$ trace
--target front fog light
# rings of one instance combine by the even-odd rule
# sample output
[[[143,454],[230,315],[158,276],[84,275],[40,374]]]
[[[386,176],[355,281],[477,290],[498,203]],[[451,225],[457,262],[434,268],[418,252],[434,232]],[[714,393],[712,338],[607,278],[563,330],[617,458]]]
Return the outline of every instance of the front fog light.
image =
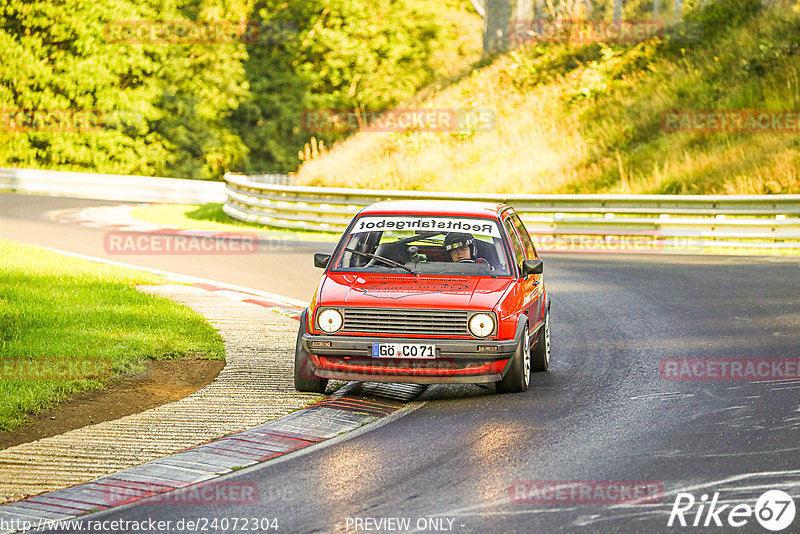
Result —
[[[473,315],[468,324],[470,332],[477,337],[485,337],[491,334],[494,329],[494,320],[490,315],[483,313],[479,313],[474,315]]]
[[[342,315],[338,310],[332,309],[326,309],[320,313],[318,317],[318,324],[321,330],[327,333],[332,333],[338,330],[342,327],[343,321]]]

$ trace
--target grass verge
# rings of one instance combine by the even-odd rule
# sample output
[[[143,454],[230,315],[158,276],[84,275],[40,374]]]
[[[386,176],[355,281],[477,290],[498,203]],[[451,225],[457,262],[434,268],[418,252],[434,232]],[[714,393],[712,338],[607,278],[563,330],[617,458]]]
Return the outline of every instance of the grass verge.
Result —
[[[187,356],[224,360],[223,340],[201,315],[168,299],[144,294],[136,290],[137,285],[162,283],[163,279],[149,274],[65,256],[35,247],[0,239],[0,362],[11,359],[73,361],[79,358],[101,359],[110,362],[112,374],[117,375],[141,370],[146,360],[172,359]],[[0,378],[0,431],[12,430],[24,423],[27,413],[35,413],[52,406],[70,394],[105,387],[102,380],[12,380]]]

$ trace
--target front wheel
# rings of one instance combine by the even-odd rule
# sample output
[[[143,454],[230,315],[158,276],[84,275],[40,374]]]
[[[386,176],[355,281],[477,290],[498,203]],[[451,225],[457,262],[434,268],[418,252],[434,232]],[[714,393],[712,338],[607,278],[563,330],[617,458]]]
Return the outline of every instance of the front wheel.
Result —
[[[537,372],[546,371],[549,367],[551,347],[549,317],[549,308],[545,313],[544,324],[539,330],[537,342],[533,349],[532,364],[532,368],[533,372]]]
[[[514,354],[510,363],[511,367],[506,374],[504,378],[496,382],[496,391],[499,393],[516,393],[526,391],[529,385],[531,368],[530,341],[528,326],[525,325],[520,342]]]
[[[313,372],[309,353],[304,347],[302,343],[302,334],[305,329],[305,319],[303,319],[298,332],[295,355],[294,368],[294,385],[296,390],[301,392],[324,393],[327,387],[328,379],[324,379],[316,377]]]

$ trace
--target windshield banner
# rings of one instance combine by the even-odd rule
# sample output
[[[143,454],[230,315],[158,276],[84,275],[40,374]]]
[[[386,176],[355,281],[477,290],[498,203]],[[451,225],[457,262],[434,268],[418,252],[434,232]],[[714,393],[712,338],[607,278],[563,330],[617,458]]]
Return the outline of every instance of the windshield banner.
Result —
[[[476,235],[489,236],[499,238],[500,234],[497,226],[493,221],[486,219],[462,218],[433,218],[378,216],[365,216],[357,220],[351,232],[353,234],[374,231],[388,230],[407,231],[461,232]]]

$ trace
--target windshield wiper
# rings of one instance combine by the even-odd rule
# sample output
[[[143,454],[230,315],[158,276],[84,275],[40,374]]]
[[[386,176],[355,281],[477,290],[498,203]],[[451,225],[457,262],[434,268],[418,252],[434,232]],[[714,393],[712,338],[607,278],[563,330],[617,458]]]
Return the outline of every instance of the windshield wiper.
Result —
[[[405,269],[407,271],[416,276],[417,274],[415,271],[396,261],[373,254],[369,253],[362,252],[357,250],[346,247],[344,250],[366,257],[387,263],[387,264]]]

